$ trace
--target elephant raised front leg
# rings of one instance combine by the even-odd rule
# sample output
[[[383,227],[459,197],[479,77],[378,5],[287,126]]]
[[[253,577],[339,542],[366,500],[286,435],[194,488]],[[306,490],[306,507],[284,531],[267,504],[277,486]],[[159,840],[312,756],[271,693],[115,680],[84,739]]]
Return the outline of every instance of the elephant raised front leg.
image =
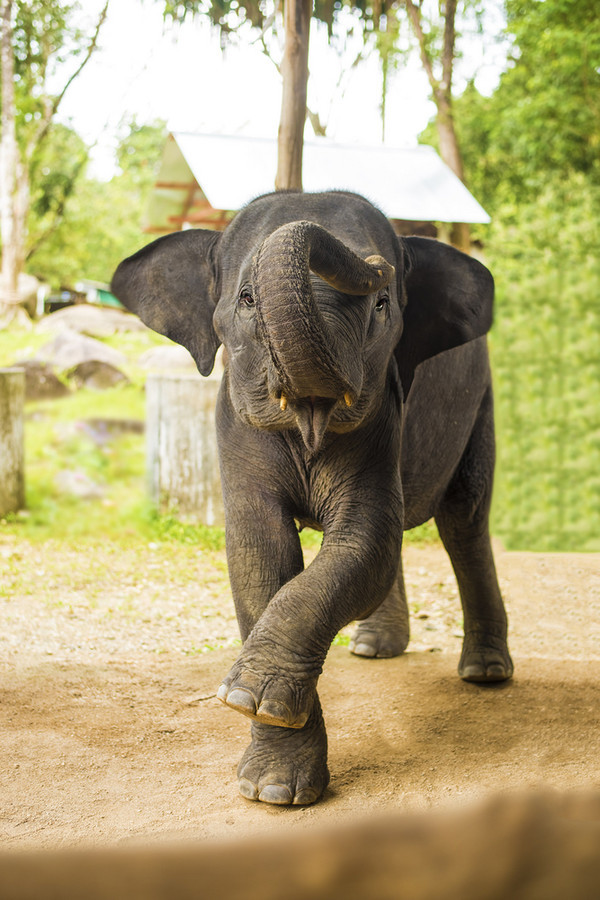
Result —
[[[302,728],[309,719],[316,696],[316,685],[330,644],[341,627],[368,613],[389,590],[398,564],[390,553],[385,560],[385,545],[374,541],[359,554],[353,547],[328,539],[326,535],[320,552],[309,568],[284,585],[270,602],[245,642],[242,652],[218,691],[218,697],[230,706],[262,723],[290,728]],[[379,558],[373,566],[365,565],[364,558],[376,554]],[[368,577],[377,570],[377,578]]]
[[[356,541],[347,538],[360,530],[343,515],[335,527],[326,528],[322,549],[307,570],[298,573],[283,585],[265,607],[245,641],[239,657],[219,688],[218,696],[224,703],[253,719],[252,742],[239,767],[240,789],[245,796],[273,803],[306,803],[315,801],[328,783],[325,731],[316,686],[329,646],[341,627],[366,614],[388,593],[396,573],[399,548],[399,528],[363,527],[359,552]],[[242,565],[239,550],[230,552],[232,583],[240,620],[248,625],[252,616],[247,611],[250,604],[257,613],[257,603],[249,604],[242,599],[248,595],[249,571],[258,572],[256,584],[273,583],[273,558],[281,560],[281,551],[273,553],[274,522],[269,522],[266,508],[260,516],[253,502],[253,520],[263,523],[259,538],[252,542],[252,564],[248,571],[248,556]],[[234,535],[228,528],[229,547],[248,547],[252,524],[240,521],[238,508]],[[401,510],[395,509],[397,526],[401,521]],[[381,533],[392,536],[382,541]]]
[[[252,721],[251,741],[238,767],[239,791],[247,799],[282,805],[312,803],[319,798],[329,781],[326,732],[317,693],[312,698],[310,712],[302,727],[281,727],[282,708],[276,706],[272,695],[261,702],[262,690],[258,670],[254,675],[246,668],[244,679],[235,681],[237,686],[228,691],[227,686],[235,680],[232,671],[219,690],[219,697],[231,707],[255,718],[256,709],[262,707],[261,721]],[[228,527],[228,546],[234,549],[229,554],[229,571],[242,638],[246,640],[274,594],[302,570],[303,562],[298,536],[292,519],[287,520],[265,507],[257,511],[255,503],[245,517],[243,508],[236,504],[235,525]],[[268,709],[278,711],[277,724],[268,724]],[[258,658],[255,662],[257,670],[264,662]],[[273,668],[278,657],[275,652],[271,660]]]

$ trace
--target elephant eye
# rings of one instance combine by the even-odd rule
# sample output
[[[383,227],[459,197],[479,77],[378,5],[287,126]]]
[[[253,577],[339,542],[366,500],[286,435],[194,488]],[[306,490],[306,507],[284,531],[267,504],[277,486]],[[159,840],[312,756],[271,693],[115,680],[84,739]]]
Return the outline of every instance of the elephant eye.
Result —
[[[385,309],[390,299],[388,291],[383,291],[378,295],[377,302],[375,305],[375,311],[380,312]]]
[[[255,305],[255,301],[249,288],[244,287],[240,292],[239,298],[239,302],[245,306],[249,308],[253,307]]]

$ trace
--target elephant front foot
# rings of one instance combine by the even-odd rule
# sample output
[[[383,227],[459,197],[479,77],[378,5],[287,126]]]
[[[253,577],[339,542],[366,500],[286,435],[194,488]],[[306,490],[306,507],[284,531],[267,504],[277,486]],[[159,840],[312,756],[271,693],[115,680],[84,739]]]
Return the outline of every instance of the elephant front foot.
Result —
[[[459,675],[464,681],[479,683],[490,683],[504,681],[512,677],[514,669],[505,637],[482,631],[467,631],[465,635],[461,657],[458,668]]]
[[[302,729],[294,729],[275,727],[257,722],[252,723],[252,740],[238,767],[239,791],[246,799],[279,805],[309,805],[318,800],[329,783],[329,772],[327,766],[327,738],[319,703],[317,698],[313,712]]]
[[[256,652],[250,637],[244,646],[240,656],[219,688],[216,696],[228,706],[266,725],[295,729],[305,728],[315,700],[317,680],[321,670],[321,663],[314,661],[308,663],[301,659],[282,661],[281,648],[271,647],[271,656]]]

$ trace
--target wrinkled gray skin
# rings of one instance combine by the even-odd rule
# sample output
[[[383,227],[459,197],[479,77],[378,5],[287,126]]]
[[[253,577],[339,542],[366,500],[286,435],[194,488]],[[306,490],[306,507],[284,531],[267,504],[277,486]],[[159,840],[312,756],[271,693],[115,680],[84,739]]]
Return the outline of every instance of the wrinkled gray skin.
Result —
[[[464,614],[465,635],[458,673],[467,681],[490,682],[510,678],[513,669],[506,642],[507,624],[490,545],[488,522],[494,463],[494,439],[491,384],[485,336],[491,322],[493,281],[486,267],[446,245],[421,238],[397,238],[385,217],[363,198],[342,192],[320,194],[280,193],[259,198],[241,211],[223,234],[195,229],[161,238],[120,264],[113,280],[113,292],[149,326],[189,348],[202,374],[210,373],[219,343],[225,344],[226,364],[217,412],[229,572],[244,648],[217,693],[222,702],[252,718],[252,741],[237,770],[243,796],[275,804],[309,804],[318,799],[329,782],[326,733],[316,687],[328,648],[341,626],[361,619],[350,648],[360,656],[389,657],[402,653],[409,640],[408,615],[400,561],[402,533],[434,516],[457,577]],[[296,523],[323,529],[323,545],[316,558],[305,571]]]

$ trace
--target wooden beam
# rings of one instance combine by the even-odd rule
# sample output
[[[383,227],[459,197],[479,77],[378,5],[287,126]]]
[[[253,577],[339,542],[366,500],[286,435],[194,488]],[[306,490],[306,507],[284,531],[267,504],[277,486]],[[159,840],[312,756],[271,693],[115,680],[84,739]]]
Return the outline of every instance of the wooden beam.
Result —
[[[158,181],[154,185],[156,189],[165,189],[182,190],[199,189],[199,185],[195,182]]]

